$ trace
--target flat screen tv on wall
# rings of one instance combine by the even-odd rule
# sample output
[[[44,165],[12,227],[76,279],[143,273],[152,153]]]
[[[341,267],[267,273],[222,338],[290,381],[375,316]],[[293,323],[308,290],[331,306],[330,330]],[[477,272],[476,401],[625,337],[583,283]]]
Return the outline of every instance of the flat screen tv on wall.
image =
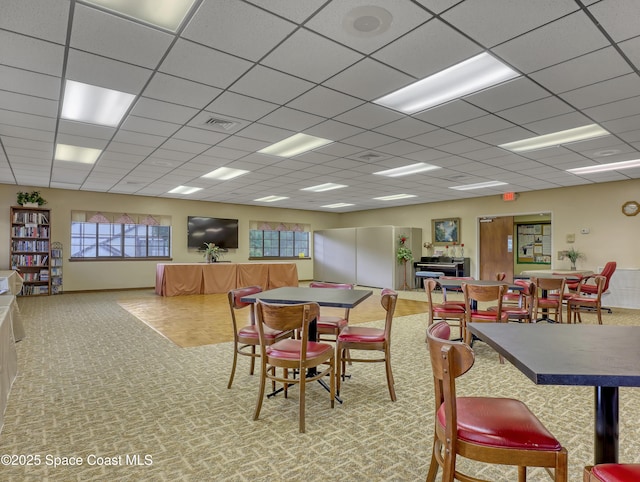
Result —
[[[203,249],[205,243],[214,243],[224,249],[238,249],[238,219],[232,219],[216,218],[196,216],[188,216],[188,248],[199,249]]]

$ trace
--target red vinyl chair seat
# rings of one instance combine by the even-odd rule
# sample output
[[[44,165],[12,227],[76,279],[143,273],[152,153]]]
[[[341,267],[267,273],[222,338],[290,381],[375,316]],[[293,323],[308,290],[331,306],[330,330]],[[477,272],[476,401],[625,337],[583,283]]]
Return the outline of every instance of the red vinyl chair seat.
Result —
[[[563,448],[560,443],[544,426],[522,401],[506,398],[475,397],[457,397],[458,437],[462,440],[477,444],[500,448],[548,451],[559,451]],[[437,413],[439,423],[443,428],[447,422],[443,403]]]
[[[439,304],[433,305],[434,314],[460,314],[465,312],[465,308],[464,305],[446,303],[444,304]]]
[[[603,482],[633,482],[640,481],[640,464],[618,464],[610,463],[608,464],[602,464],[594,466],[591,470],[591,478]]]
[[[470,318],[471,316],[471,321],[477,321],[475,320],[484,321],[496,321],[496,310],[486,309],[488,310],[475,310],[471,311]],[[508,317],[503,308],[501,315],[501,321],[507,321]]]
[[[317,329],[319,333],[333,334],[336,330],[339,332],[347,326],[348,320],[341,317],[323,316],[321,315],[319,320],[317,322]]]
[[[357,342],[368,342],[372,343],[377,342],[383,342],[385,339],[385,331],[382,329],[368,327],[348,326],[340,333],[340,340],[342,343]]]
[[[290,360],[300,359],[302,344],[301,340],[291,339],[284,339],[266,348],[266,351],[269,357],[284,359],[292,359]],[[318,342],[313,342],[309,341],[307,344],[307,358],[314,358],[323,354],[328,351],[333,351],[334,347],[330,344]]]

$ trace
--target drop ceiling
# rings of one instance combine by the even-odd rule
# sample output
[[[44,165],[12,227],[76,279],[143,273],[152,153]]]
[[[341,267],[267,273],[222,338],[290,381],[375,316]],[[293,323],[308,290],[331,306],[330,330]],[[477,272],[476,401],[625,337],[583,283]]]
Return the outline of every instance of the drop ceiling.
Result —
[[[81,1],[51,0],[3,0],[0,17],[0,183],[18,185],[264,206],[254,199],[270,196],[288,197],[269,206],[320,211],[344,212],[581,185],[638,178],[640,168],[577,176],[566,169],[640,158],[640,3],[636,0],[413,0],[197,0],[176,33],[156,28]],[[514,80],[409,116],[373,103],[376,98],[486,51],[521,74]],[[135,94],[136,99],[122,122],[115,128],[72,122],[60,118],[65,79]],[[611,132],[610,136],[516,155],[499,144],[594,123]],[[327,146],[290,158],[263,155],[256,151],[299,132],[332,140]],[[56,143],[104,150],[94,164],[69,163],[53,159]],[[381,32],[365,33],[371,19],[353,18],[352,12],[366,12],[368,7],[382,7],[392,16]],[[441,169],[391,179],[373,173],[420,162],[436,165]],[[201,177],[219,167],[248,170],[248,174],[224,182]],[[452,186],[499,180],[508,184],[479,190],[457,191]],[[327,182],[349,186],[324,193],[301,190]],[[179,185],[202,188],[191,196],[168,193]],[[373,198],[408,193],[412,198],[384,202]],[[323,207],[335,203],[351,204],[337,209]]]

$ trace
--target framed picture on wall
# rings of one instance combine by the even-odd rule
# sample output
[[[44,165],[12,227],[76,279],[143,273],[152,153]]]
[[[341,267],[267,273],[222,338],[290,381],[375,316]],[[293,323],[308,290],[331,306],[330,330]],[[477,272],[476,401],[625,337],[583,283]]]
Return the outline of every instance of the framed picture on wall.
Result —
[[[446,219],[432,219],[432,245],[448,245],[460,242],[460,218],[448,218]]]

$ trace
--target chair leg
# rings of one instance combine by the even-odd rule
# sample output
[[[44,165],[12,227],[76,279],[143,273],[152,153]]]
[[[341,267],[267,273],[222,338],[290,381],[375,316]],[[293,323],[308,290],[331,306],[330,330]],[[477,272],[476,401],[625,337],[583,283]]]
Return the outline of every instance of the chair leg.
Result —
[[[230,389],[232,385],[234,378],[237,362],[238,352],[238,348],[237,343],[234,343],[234,348],[233,346],[234,353],[231,371],[229,380],[227,388]]]
[[[526,482],[526,466],[518,466],[518,482]]]
[[[256,346],[252,346],[251,349],[251,356],[250,371],[250,375],[253,375],[254,373],[255,364],[256,354]]]
[[[435,436],[431,454],[431,459],[428,473],[426,478],[426,482],[435,482],[439,466],[435,453],[437,449],[437,439]]]
[[[330,405],[333,409],[335,405],[336,387],[336,370],[335,372],[336,365],[336,361],[335,357],[330,360],[331,367],[330,374],[330,401],[331,399]]]
[[[266,368],[263,363],[261,371],[260,380],[259,393],[255,409],[254,414],[253,420],[258,420],[261,409],[262,404],[265,393],[266,372]]]
[[[394,380],[391,367],[391,364],[390,357],[391,359],[390,350],[388,346],[385,349],[385,360],[386,372],[388,387],[390,395],[392,401],[396,402],[396,395],[394,385]]]
[[[305,433],[305,408],[306,396],[305,398],[306,390],[306,377],[301,373],[299,384],[299,433]]]

